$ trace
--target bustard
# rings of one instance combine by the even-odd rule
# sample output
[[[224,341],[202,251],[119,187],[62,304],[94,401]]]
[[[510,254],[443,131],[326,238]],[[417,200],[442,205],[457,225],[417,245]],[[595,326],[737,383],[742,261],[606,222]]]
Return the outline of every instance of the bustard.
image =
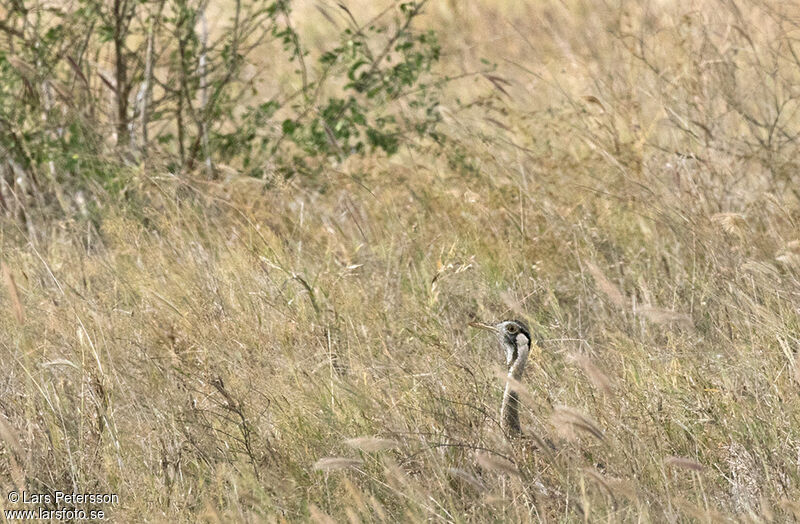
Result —
[[[520,381],[530,352],[531,336],[527,325],[519,320],[506,320],[493,325],[479,322],[471,322],[471,326],[491,331],[497,335],[501,348],[505,353],[508,370],[508,379],[506,383],[501,408],[501,425],[504,431],[511,434],[518,434],[521,430],[519,415],[520,405],[519,394],[514,388],[514,384]]]

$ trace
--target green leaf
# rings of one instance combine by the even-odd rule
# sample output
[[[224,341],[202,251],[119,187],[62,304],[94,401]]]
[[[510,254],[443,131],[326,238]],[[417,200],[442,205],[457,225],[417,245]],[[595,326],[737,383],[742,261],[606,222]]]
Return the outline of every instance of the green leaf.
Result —
[[[297,123],[291,119],[285,119],[282,124],[282,130],[284,134],[289,136],[293,135],[298,127]]]

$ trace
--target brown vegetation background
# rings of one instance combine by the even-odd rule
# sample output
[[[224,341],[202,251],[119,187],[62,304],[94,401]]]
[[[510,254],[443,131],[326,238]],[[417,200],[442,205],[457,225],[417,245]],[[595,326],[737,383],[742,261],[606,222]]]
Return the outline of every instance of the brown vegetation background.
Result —
[[[440,73],[465,76],[446,84],[440,107],[448,145],[401,149],[396,156],[362,155],[328,167],[317,180],[243,178],[234,164],[213,182],[201,173],[172,174],[156,165],[131,167],[123,190],[140,195],[134,207],[109,196],[101,205],[102,220],[62,219],[39,223],[35,236],[8,218],[0,229],[4,276],[0,397],[0,468],[4,490],[117,492],[121,503],[109,508],[115,521],[432,521],[785,522],[800,516],[800,221],[798,159],[800,92],[800,10],[795,3],[699,0],[694,2],[461,2],[441,0],[429,3],[419,24],[436,30],[443,46]],[[495,341],[467,324],[513,317],[528,321],[539,341],[521,385],[525,439],[507,440],[497,424],[504,377]],[[298,2],[292,20],[315,56],[324,49],[344,15],[335,2]],[[252,67],[267,88],[287,78],[266,52]],[[346,6],[363,20],[390,5],[352,0]]]

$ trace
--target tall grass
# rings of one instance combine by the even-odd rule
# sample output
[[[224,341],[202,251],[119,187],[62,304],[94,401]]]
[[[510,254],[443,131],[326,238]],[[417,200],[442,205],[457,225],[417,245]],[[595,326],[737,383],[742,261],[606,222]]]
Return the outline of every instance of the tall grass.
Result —
[[[379,155],[351,158],[314,180],[265,181],[231,175],[224,181],[133,169],[122,196],[106,193],[90,217],[42,223],[34,241],[11,220],[1,225],[4,268],[0,461],[4,490],[114,492],[121,500],[110,511],[117,521],[567,521],[788,521],[800,517],[800,363],[800,209],[796,187],[798,77],[795,4],[701,1],[690,5],[669,2],[433,3],[425,21],[441,33],[444,74],[483,72],[483,58],[498,69],[448,83],[443,107],[447,145],[421,144],[388,160]],[[499,406],[505,379],[496,342],[468,323],[518,317],[529,323],[539,341],[520,385],[524,438],[508,440],[499,427]],[[295,11],[297,29],[323,42],[336,5],[310,3]],[[367,16],[372,4],[352,1],[349,11]]]

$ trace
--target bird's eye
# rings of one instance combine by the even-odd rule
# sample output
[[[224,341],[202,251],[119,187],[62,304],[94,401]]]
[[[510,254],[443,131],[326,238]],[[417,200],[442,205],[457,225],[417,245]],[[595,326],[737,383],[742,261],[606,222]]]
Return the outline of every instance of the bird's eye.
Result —
[[[513,335],[518,333],[519,329],[516,325],[512,324],[509,324],[507,327],[507,331],[511,334]]]

